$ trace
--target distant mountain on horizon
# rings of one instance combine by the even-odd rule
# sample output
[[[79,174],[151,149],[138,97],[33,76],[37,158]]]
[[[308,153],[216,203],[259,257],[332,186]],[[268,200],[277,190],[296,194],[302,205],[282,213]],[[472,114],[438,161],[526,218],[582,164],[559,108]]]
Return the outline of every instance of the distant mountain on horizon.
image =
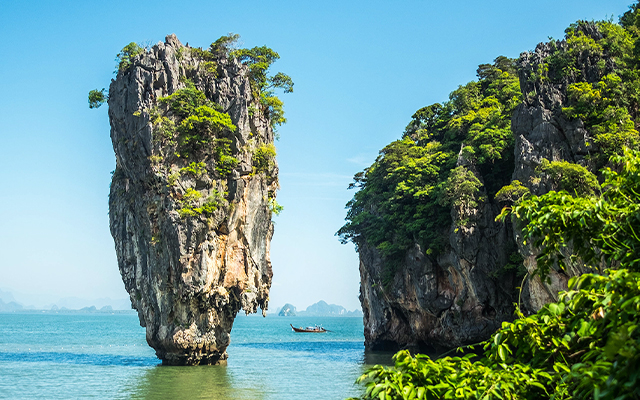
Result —
[[[296,307],[289,303],[287,303],[282,307],[277,309],[276,313],[280,316],[334,316],[355,317],[359,317],[363,315],[359,309],[352,311],[348,311],[342,306],[334,304],[328,304],[323,300],[322,300],[309,306],[304,311],[300,310],[301,311],[296,310]]]
[[[0,312],[31,311],[52,311],[97,312],[128,311],[132,309],[129,298],[120,299],[102,298],[92,300],[76,297],[69,297],[61,298],[54,303],[48,303],[34,307],[33,303],[38,303],[29,299],[25,301],[24,294],[20,300],[10,292],[6,290],[0,290]]]
[[[283,307],[279,309],[278,315],[281,316],[297,316],[296,307],[288,303],[283,306]]]
[[[23,309],[23,306],[13,301],[6,303],[1,299],[0,300],[0,312],[12,312],[19,311]]]
[[[5,303],[15,302],[16,301],[13,295],[9,292],[4,291],[0,290],[0,301],[4,302]]]

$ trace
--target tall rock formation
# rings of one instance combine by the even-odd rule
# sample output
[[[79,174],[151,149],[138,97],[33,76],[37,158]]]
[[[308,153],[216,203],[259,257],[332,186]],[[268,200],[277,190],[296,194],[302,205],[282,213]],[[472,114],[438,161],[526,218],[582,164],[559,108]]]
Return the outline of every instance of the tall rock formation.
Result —
[[[623,28],[610,23],[601,24],[580,22],[567,29],[567,39],[539,44],[535,51],[523,53],[515,63],[522,95],[509,115],[513,157],[511,166],[500,174],[491,168],[499,164],[481,163],[482,146],[495,146],[485,138],[496,138],[496,128],[477,116],[483,114],[492,115],[491,104],[508,104],[501,97],[508,86],[498,81],[507,71],[497,59],[495,66],[481,65],[478,70],[479,82],[462,86],[451,94],[450,103],[432,105],[416,112],[403,140],[386,147],[372,168],[357,176],[355,185],[368,192],[349,203],[348,223],[338,234],[354,242],[359,253],[361,282],[360,297],[364,314],[365,345],[371,349],[395,349],[407,347],[432,352],[485,340],[502,322],[513,318],[513,303],[521,300],[526,311],[535,312],[548,302],[557,300],[558,291],[566,289],[569,278],[587,271],[580,261],[566,258],[566,269],[551,268],[548,283],[533,275],[540,250],[522,242],[519,226],[494,221],[507,202],[495,195],[500,187],[513,181],[513,190],[529,191],[538,195],[563,188],[555,177],[540,168],[546,162],[568,162],[573,171],[595,172],[606,163],[607,156],[614,146],[637,142],[637,133],[620,110],[621,117],[610,118],[606,112],[589,109],[592,125],[597,111],[603,116],[597,122],[618,125],[611,136],[597,136],[584,120],[575,116],[579,108],[616,106],[615,99],[601,105],[600,97],[585,106],[575,90],[598,90],[597,95],[603,98],[624,93],[617,74],[624,65],[631,65],[624,53],[633,41]],[[386,232],[397,229],[392,225],[380,230],[381,221],[390,218],[390,210],[400,215],[410,215],[405,224],[422,217],[421,207],[446,201],[448,189],[457,185],[460,199],[471,196],[469,201],[448,200],[451,214],[450,224],[432,224],[427,235],[415,229],[403,251],[403,257],[390,266],[389,257],[383,253],[400,239]],[[440,174],[438,168],[451,168],[450,178],[429,181],[413,195],[418,201],[401,197],[410,182],[425,182],[421,176]],[[446,238],[440,250],[433,253],[417,235]],[[454,163],[437,163],[438,157],[447,157],[446,144],[460,148]],[[394,187],[397,171],[410,168],[413,175]],[[387,168],[382,184],[374,182],[376,170]],[[428,192],[435,187],[444,188],[439,197]],[[417,154],[410,163],[401,160],[407,154]],[[425,221],[435,220],[437,213],[431,210]],[[416,203],[407,212],[401,208],[411,201]],[[420,162],[432,168],[416,169]],[[374,235],[384,238],[372,245]],[[394,206],[383,208],[385,200]],[[465,128],[467,120],[476,125]]]
[[[237,312],[255,313],[259,306],[264,314],[267,308],[272,277],[269,249],[273,228],[271,217],[278,182],[273,147],[274,136],[269,118],[252,91],[247,68],[224,51],[216,53],[184,46],[173,34],[164,41],[131,58],[130,65],[121,69],[109,89],[109,112],[112,141],[116,159],[109,199],[110,228],[115,244],[119,268],[133,307],[138,311],[140,324],[145,327],[147,341],[165,365],[213,364],[224,362],[233,322]]]

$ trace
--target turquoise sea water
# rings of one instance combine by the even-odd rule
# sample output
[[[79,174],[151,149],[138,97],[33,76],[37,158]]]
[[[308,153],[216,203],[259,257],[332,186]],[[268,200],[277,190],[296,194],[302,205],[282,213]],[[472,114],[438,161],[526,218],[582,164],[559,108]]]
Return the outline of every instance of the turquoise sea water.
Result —
[[[365,355],[362,320],[358,318],[322,317],[237,317],[231,335],[232,342],[228,349],[228,366],[170,367],[160,366],[153,350],[146,344],[144,328],[140,328],[136,314],[0,314],[0,399],[221,399],[340,399],[359,394],[363,388],[353,385],[367,364],[388,361],[388,355]],[[298,326],[320,324],[334,332],[306,334],[292,332],[289,323]]]

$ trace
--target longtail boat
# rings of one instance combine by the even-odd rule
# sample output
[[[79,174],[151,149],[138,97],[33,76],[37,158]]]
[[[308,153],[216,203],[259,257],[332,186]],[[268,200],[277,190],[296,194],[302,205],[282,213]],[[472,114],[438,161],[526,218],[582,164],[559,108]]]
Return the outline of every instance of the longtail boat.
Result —
[[[303,333],[323,333],[328,331],[322,327],[317,326],[313,327],[302,328],[302,327],[297,328],[290,324],[290,325],[294,332]]]

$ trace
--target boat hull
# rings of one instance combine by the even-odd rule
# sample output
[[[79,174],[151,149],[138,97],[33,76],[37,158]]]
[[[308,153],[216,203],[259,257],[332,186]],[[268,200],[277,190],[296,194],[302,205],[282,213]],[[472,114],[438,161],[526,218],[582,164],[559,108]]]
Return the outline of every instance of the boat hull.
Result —
[[[291,327],[294,332],[301,333],[323,333],[328,332],[323,328],[301,328],[303,327],[298,328],[294,327],[291,323],[290,325]]]

